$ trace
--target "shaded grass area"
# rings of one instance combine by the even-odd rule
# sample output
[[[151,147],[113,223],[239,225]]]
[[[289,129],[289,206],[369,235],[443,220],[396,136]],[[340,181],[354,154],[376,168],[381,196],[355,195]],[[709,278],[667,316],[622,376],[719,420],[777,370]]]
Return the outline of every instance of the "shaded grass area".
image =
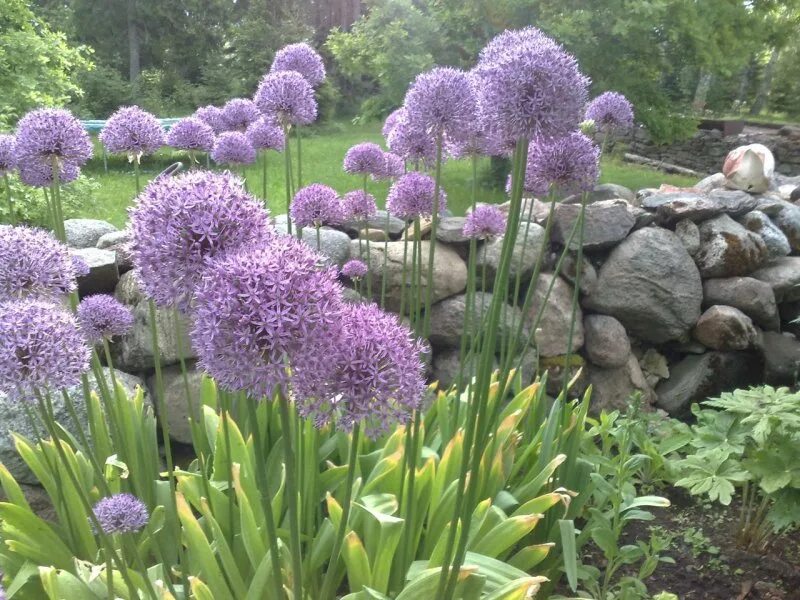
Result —
[[[335,123],[303,132],[302,142],[303,184],[318,182],[329,185],[341,193],[360,188],[364,184],[361,177],[345,173],[342,169],[343,156],[351,146],[364,141],[383,143],[379,124],[353,125],[345,123]],[[132,204],[135,193],[135,181],[132,167],[125,157],[108,157],[106,171],[100,146],[96,146],[96,157],[87,165],[86,174],[96,179],[100,185],[93,202],[89,203],[74,216],[105,219],[119,227],[124,226],[127,216],[127,208]],[[603,160],[601,182],[613,182],[635,190],[647,187],[657,187],[663,183],[681,186],[689,186],[696,182],[691,178],[665,174],[650,168],[625,164],[612,160]],[[468,160],[446,162],[443,168],[443,186],[448,196],[448,205],[454,214],[463,214],[472,201],[472,163]],[[285,162],[283,154],[269,152],[267,159],[267,203],[273,214],[284,213],[286,204],[285,177]],[[181,161],[188,166],[188,155],[169,149],[163,149],[153,156],[142,158],[141,181],[142,186],[174,161]],[[478,167],[478,183],[477,198],[479,202],[500,203],[506,200],[504,191],[491,186],[487,180],[489,159],[480,159]],[[251,165],[244,171],[248,188],[257,196],[262,196],[262,164]],[[387,182],[368,181],[368,190],[376,196],[379,205],[383,206],[389,186]],[[297,173],[296,155],[297,141],[292,136],[291,145],[294,160],[294,173]],[[206,166],[203,156],[200,166]]]

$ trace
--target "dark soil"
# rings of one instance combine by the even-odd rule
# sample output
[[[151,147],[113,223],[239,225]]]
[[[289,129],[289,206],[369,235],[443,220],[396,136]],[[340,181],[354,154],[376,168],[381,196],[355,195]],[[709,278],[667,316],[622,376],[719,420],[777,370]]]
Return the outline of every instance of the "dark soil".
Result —
[[[676,564],[661,563],[654,574],[645,582],[651,595],[666,591],[675,594],[682,600],[800,600],[800,532],[794,531],[775,539],[764,554],[751,554],[740,549],[734,544],[739,508],[735,503],[728,507],[715,503],[703,502],[679,489],[672,488],[660,494],[668,496],[672,503],[671,508],[653,510],[655,520],[648,522],[634,521],[626,531],[627,542],[649,539],[652,529],[660,535],[672,537],[672,542],[664,555],[672,557]]]

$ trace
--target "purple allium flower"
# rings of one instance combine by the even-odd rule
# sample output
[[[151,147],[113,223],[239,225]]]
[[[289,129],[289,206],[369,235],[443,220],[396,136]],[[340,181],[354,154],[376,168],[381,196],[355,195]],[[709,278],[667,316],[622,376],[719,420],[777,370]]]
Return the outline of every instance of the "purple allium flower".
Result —
[[[551,189],[562,195],[567,195],[591,191],[596,184],[599,174],[599,150],[588,137],[577,131],[561,138],[531,144],[527,158],[524,191],[536,195],[542,196],[548,194]],[[510,177],[506,190],[510,190]]]
[[[49,301],[36,299],[5,302],[0,307],[0,390],[12,398],[34,400],[34,391],[56,390],[71,387],[80,383],[80,375],[88,369],[90,352],[74,316],[60,306]]]
[[[336,223],[341,220],[342,212],[338,193],[330,187],[319,183],[315,183],[304,187],[297,191],[293,199],[290,210],[291,220],[299,227],[320,226],[324,224]]]
[[[384,169],[379,175],[375,175],[373,179],[394,179],[403,175],[406,172],[404,159],[392,152],[384,152]]]
[[[77,309],[77,318],[87,340],[91,343],[96,343],[106,339],[126,334],[134,325],[134,317],[130,308],[122,304],[112,296],[105,294],[89,295],[81,301]]]
[[[293,71],[303,76],[311,86],[316,87],[324,81],[326,76],[325,66],[321,57],[312,47],[305,43],[297,43],[284,46],[276,54],[269,73]]]
[[[466,140],[473,134],[478,117],[475,93],[468,74],[463,71],[448,67],[438,67],[417,76],[407,93],[404,104],[408,122],[428,132],[432,137],[445,136],[451,141]]]
[[[312,86],[304,77],[295,71],[281,71],[267,74],[260,83],[255,96],[255,103],[264,114],[270,116],[282,125],[306,125],[311,123],[317,118],[317,105]]]
[[[164,145],[165,141],[164,130],[156,117],[136,106],[122,107],[111,115],[98,137],[109,153],[123,153],[133,157],[152,154]]]
[[[76,254],[71,254],[72,265],[76,277],[83,277],[90,274],[90,268],[88,264],[84,258],[80,255]]]
[[[222,109],[222,118],[227,130],[244,132],[248,126],[259,118],[260,114],[258,109],[252,99],[236,98],[227,102]]]
[[[435,161],[436,151],[434,140],[424,130],[405,119],[400,119],[395,125],[388,137],[387,144],[391,152],[399,156],[406,161],[417,162],[421,161],[429,165]]]
[[[76,274],[73,261],[66,246],[57,240],[51,233],[41,229],[19,226],[0,225],[0,302],[26,298],[56,299],[76,290]]]
[[[506,217],[495,205],[479,205],[467,216],[463,229],[463,235],[468,238],[475,239],[485,239],[501,235],[505,232],[506,226]]]
[[[279,152],[283,151],[285,144],[285,137],[282,128],[272,119],[266,116],[261,116],[254,122],[247,127],[246,135],[255,149],[260,150],[274,150]]]
[[[224,132],[218,136],[214,144],[211,154],[212,160],[219,164],[242,165],[255,163],[256,157],[256,152],[248,137],[243,133],[236,131]]]
[[[335,352],[341,320],[342,290],[336,279],[336,269],[319,267],[321,256],[304,243],[289,235],[277,236],[267,243],[252,246],[209,263],[196,292],[192,341],[202,367],[224,387],[231,390],[245,390],[255,399],[271,396],[276,389],[287,385],[291,378],[302,388],[313,389]]]
[[[137,204],[130,213],[133,262],[138,272],[145,292],[159,304],[165,306],[176,305],[182,309],[188,308],[192,293],[208,260],[224,252],[235,251],[248,244],[259,243],[271,235],[268,214],[259,203],[243,189],[241,180],[229,173],[216,173],[204,171],[192,171],[177,176],[160,178],[150,183],[139,197]]]
[[[34,187],[50,187],[53,183],[53,169],[48,163],[28,162],[19,165],[19,176],[21,181],[27,185]],[[59,183],[68,183],[77,179],[80,173],[80,169],[72,163],[60,163],[59,168]]]
[[[484,63],[490,63],[501,58],[506,53],[515,51],[520,46],[541,41],[552,41],[540,30],[534,27],[529,26],[519,30],[506,30],[493,38],[479,53],[479,64]]]
[[[406,119],[406,111],[405,107],[400,107],[388,115],[384,122],[382,129],[382,135],[388,142],[388,138],[395,126],[402,120]]]
[[[343,337],[336,355],[330,397],[307,399],[299,411],[313,419],[318,426],[334,420],[339,427],[349,431],[356,422],[363,422],[367,436],[375,438],[398,422],[406,423],[415,409],[419,408],[425,392],[424,366],[420,358],[424,345],[413,337],[409,329],[398,320],[397,316],[383,311],[373,303],[348,304],[342,308]]]
[[[623,133],[632,127],[634,118],[632,105],[623,94],[615,92],[605,92],[590,102],[586,109],[585,118],[594,121],[597,128],[601,133]]]
[[[190,151],[198,151],[209,152],[213,147],[215,139],[215,133],[211,126],[202,120],[196,117],[186,117],[176,122],[169,130],[166,140],[167,144],[175,148]]]
[[[346,193],[343,198],[341,206],[341,219],[346,222],[351,221],[364,222],[370,217],[376,214],[377,208],[375,197],[363,190],[355,190]]]
[[[28,171],[30,181],[43,181],[43,167],[52,168],[52,162],[54,158],[58,161],[63,181],[75,179],[81,166],[92,156],[92,146],[89,136],[80,123],[68,110],[44,108],[31,111],[20,120],[17,127],[15,149],[17,166]],[[36,178],[31,173],[39,174]]]
[[[358,279],[364,277],[368,272],[368,266],[363,260],[354,259],[346,262],[341,269],[342,275],[351,279]]]
[[[386,169],[385,152],[376,144],[367,142],[357,144],[348,149],[344,158],[344,170],[348,173],[352,174],[375,175],[380,176]]]
[[[130,533],[139,531],[145,527],[149,520],[149,514],[146,505],[137,497],[128,493],[121,493],[100,499],[93,507],[94,514],[104,534]]]
[[[211,105],[198,108],[195,112],[193,116],[201,120],[211,127],[214,133],[217,134],[225,130],[225,125],[223,119],[222,108]]]
[[[13,135],[5,134],[0,134],[0,176],[4,175],[13,170],[16,166],[15,138]]]
[[[510,140],[561,137],[575,129],[581,119],[587,96],[588,79],[580,73],[576,60],[559,45],[545,35],[530,35],[527,40],[523,35],[502,49],[496,48],[474,69],[481,116],[489,130],[503,139]],[[506,33],[504,39],[513,40],[514,34]]]
[[[420,217],[429,217],[433,215],[434,205],[435,181],[431,176],[417,172],[410,172],[400,177],[391,187],[388,194],[386,204],[390,213],[402,219],[410,220]],[[439,189],[438,212],[446,210],[446,195],[443,189]]]

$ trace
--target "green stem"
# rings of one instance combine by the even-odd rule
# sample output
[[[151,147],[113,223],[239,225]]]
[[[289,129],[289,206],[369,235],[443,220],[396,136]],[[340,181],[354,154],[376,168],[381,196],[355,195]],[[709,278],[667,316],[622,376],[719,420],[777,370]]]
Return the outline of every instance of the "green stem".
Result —
[[[321,247],[320,224],[315,224],[317,250],[320,251]]]
[[[222,391],[220,395],[220,417],[222,421],[225,451],[227,460],[226,471],[226,481],[228,488],[228,528],[231,544],[234,544],[234,532],[235,518],[234,520],[235,491],[233,487],[233,481],[231,447],[230,428],[229,422],[231,417],[231,397],[228,392]]]
[[[286,488],[288,499],[289,527],[291,542],[291,548],[293,595],[294,600],[302,600],[302,564],[299,529],[298,512],[298,494],[295,459],[292,444],[292,423],[289,411],[288,399],[279,393],[277,399],[279,406],[286,470]]]
[[[8,208],[9,212],[9,221],[12,226],[16,224],[16,217],[13,199],[11,190],[10,181],[7,173],[4,173],[4,179],[7,197]]]
[[[57,156],[53,156],[51,161],[52,175],[52,193],[51,198],[53,206],[54,222],[54,228],[57,239],[63,243],[66,243],[66,236],[64,226],[64,218],[61,204],[60,187],[60,170]]]
[[[287,231],[289,235],[292,235],[292,223],[290,215],[290,210],[292,198],[291,164],[291,156],[289,130],[289,126],[285,123],[283,126],[285,142],[284,155],[286,203],[287,227]]]
[[[430,329],[430,310],[432,302],[434,270],[434,262],[439,216],[439,199],[441,180],[442,146],[442,135],[440,132],[436,138],[436,154],[434,195],[432,201],[432,215],[430,245],[430,251],[428,259],[428,266],[423,327],[423,337],[428,338]]]
[[[301,136],[299,127],[295,127],[295,132],[297,144],[298,178],[298,189],[302,188],[302,159]]]
[[[575,323],[580,297],[580,285],[583,257],[583,251],[584,231],[586,203],[588,194],[584,193],[582,197],[581,207],[578,219],[579,224],[578,233],[578,245],[575,272],[570,324],[567,339],[567,349],[565,361],[563,385],[563,396],[566,401],[567,396],[570,372],[570,364],[575,327]]]
[[[139,197],[141,190],[140,183],[139,162],[138,157],[134,162],[134,172],[135,178],[136,196]]]
[[[264,200],[265,207],[268,207],[267,194],[267,184],[268,162],[268,151],[263,149],[262,154],[263,154],[262,161],[262,196]]]
[[[409,238],[407,228],[403,233],[404,246],[403,249],[403,263],[402,280],[400,292],[400,305],[399,314],[402,318],[404,314],[405,302],[408,295],[406,290],[407,276],[408,273],[407,268],[408,246]],[[386,280],[386,271],[385,267],[382,276]]]
[[[386,219],[384,237],[384,251],[383,264],[381,276],[381,300],[380,304],[381,308],[384,308],[385,302],[387,283],[387,276],[388,248],[390,221],[390,213],[386,209]],[[405,262],[405,255],[404,260]]]
[[[370,239],[368,227],[368,221],[366,221],[364,230],[366,239],[367,264],[371,266],[371,258]],[[366,278],[367,295],[371,302],[373,300],[372,291],[372,282],[373,276],[372,269],[369,269]],[[363,178],[363,191],[366,196],[367,193],[367,175],[365,174]],[[385,278],[385,271],[384,273],[384,280]]]

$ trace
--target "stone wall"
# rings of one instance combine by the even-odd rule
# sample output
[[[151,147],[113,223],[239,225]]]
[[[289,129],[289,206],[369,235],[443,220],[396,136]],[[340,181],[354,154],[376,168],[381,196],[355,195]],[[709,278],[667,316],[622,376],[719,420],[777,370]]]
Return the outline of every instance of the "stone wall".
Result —
[[[773,152],[776,163],[776,172],[786,175],[800,175],[800,127],[784,127],[779,130],[726,136],[719,130],[699,130],[691,139],[673,144],[659,145],[653,143],[647,131],[641,127],[633,130],[626,140],[628,152],[656,160],[674,164],[694,170],[701,173],[713,173],[719,170],[727,153],[739,146],[755,143],[763,144]]]

